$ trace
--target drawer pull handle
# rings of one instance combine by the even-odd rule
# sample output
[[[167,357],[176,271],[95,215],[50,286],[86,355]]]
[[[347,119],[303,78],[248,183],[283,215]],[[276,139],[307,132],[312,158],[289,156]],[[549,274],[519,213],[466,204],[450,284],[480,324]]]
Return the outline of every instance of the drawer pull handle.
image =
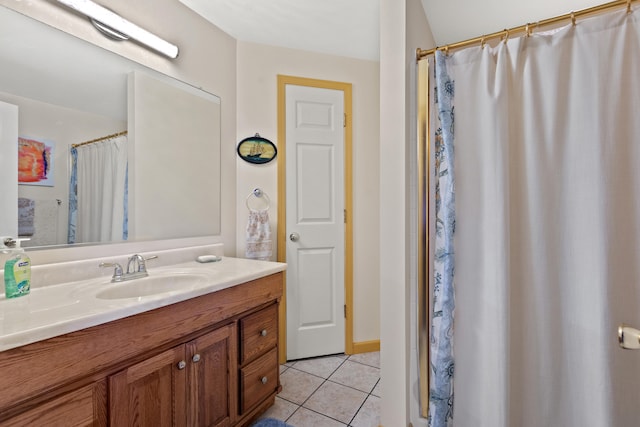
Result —
[[[263,337],[267,336],[267,331],[268,330],[264,329],[262,331],[261,329],[260,335]]]
[[[199,362],[201,360],[201,356],[199,354],[195,354],[192,358],[192,361],[195,363]]]
[[[268,382],[268,378],[265,376],[261,378],[261,380],[262,384],[266,384]]]
[[[186,366],[186,362],[183,360],[179,362],[178,361],[177,368],[180,370],[184,369]]]

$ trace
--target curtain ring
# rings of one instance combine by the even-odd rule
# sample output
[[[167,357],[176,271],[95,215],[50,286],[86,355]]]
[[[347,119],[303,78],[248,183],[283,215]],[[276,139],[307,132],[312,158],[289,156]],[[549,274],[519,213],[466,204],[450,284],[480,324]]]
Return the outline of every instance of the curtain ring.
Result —
[[[631,6],[631,1],[633,0],[627,0],[627,12],[629,15],[632,11]]]
[[[445,56],[449,56],[449,45],[445,45],[443,48],[443,52],[445,53]]]
[[[484,49],[486,42],[485,37],[484,35],[481,39],[481,49]]]
[[[507,29],[504,30],[505,34],[503,39],[503,43],[506,44],[509,38],[509,30]]]
[[[527,23],[525,28],[526,36],[526,37],[530,37],[533,33],[533,25],[535,25],[531,23]]]
[[[575,28],[576,24],[576,18],[575,13],[573,10],[571,13],[571,18],[572,24]]]

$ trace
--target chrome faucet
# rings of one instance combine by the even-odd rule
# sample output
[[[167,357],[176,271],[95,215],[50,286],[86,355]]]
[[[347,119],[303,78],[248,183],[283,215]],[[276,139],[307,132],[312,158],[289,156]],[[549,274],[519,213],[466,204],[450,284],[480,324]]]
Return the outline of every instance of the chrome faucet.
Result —
[[[142,255],[134,254],[128,260],[126,273],[123,272],[122,266],[118,263],[100,263],[98,267],[114,267],[114,271],[111,282],[120,282],[144,277],[148,276],[148,272],[146,269],[146,260],[154,259],[158,256],[153,256],[145,258]]]
[[[147,276],[148,272],[146,270],[145,258],[143,256],[138,254],[134,254],[129,258],[127,266],[127,270],[126,274],[129,275],[133,274],[139,276]],[[132,269],[133,266],[133,271]]]

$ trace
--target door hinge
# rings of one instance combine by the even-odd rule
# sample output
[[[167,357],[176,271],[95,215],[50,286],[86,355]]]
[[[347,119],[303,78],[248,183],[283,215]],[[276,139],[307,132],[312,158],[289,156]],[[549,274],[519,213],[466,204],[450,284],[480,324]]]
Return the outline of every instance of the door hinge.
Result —
[[[345,303],[344,308],[344,317],[346,320],[347,316],[347,307]]]
[[[343,126],[344,127],[346,128],[347,121],[347,117],[346,113],[344,113]]]
[[[344,218],[344,222],[346,225],[347,221],[347,212],[345,208],[344,211],[344,216],[343,214]]]

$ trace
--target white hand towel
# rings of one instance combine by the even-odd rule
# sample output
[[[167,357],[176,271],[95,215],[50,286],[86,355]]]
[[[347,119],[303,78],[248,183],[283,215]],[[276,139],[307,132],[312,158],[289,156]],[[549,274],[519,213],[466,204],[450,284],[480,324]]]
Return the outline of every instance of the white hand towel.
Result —
[[[256,210],[250,209],[246,232],[246,249],[245,254],[246,258],[264,260],[270,260],[272,253],[272,245],[268,211],[266,210]]]

